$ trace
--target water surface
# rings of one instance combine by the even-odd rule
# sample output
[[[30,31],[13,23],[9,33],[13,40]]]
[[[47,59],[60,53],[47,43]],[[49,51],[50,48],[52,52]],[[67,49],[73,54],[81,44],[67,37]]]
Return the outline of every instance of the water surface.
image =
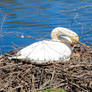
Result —
[[[60,26],[65,27],[71,29],[77,33],[80,37],[80,41],[86,43],[84,42],[88,42],[92,43],[92,1],[90,0],[0,0],[0,39],[0,52],[3,53],[14,49],[18,47],[23,47],[33,43],[34,42],[38,41],[37,39],[50,39],[50,33],[53,28]],[[31,36],[36,39],[27,38],[26,37]],[[21,37],[25,36],[24,37],[24,38]]]

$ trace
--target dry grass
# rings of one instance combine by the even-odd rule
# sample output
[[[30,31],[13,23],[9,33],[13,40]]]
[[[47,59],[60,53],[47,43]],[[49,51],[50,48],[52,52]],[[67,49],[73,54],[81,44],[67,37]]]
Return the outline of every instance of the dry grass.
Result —
[[[30,62],[15,60],[11,60],[13,61],[8,60],[6,56],[0,56],[0,92],[16,92],[14,91],[21,92],[41,92],[41,90],[44,90],[50,88],[61,88],[67,91],[68,92],[92,92],[92,47],[91,47],[80,46],[75,48],[71,56],[71,58],[70,62],[63,62],[50,64],[44,65],[39,65],[28,63]],[[7,54],[13,54],[17,51],[16,50],[14,51]]]

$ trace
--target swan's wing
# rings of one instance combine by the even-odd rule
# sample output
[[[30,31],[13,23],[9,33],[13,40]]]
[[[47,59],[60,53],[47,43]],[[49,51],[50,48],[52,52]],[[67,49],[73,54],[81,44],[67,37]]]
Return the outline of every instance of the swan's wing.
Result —
[[[19,59],[28,59],[34,61],[32,62],[36,61],[38,63],[46,62],[50,61],[54,61],[61,60],[69,59],[69,57],[71,54],[72,49],[70,48],[66,45],[65,44],[58,41],[48,40],[44,40],[42,41],[41,41],[34,43],[33,44],[28,46],[24,48],[18,52],[16,58]],[[13,58],[15,58],[14,56]]]

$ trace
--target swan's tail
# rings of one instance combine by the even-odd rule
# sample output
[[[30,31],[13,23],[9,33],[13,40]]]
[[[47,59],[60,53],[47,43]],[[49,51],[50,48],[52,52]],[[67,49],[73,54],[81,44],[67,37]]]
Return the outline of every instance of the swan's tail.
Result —
[[[9,56],[8,58],[9,60],[16,59],[20,59],[16,56]]]

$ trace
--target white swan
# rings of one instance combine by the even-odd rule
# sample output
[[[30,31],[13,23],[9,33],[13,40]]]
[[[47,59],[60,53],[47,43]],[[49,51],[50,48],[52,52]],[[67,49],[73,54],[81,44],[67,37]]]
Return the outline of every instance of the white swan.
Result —
[[[10,59],[15,59],[30,60],[31,62],[40,63],[45,63],[51,61],[49,62],[53,62],[61,60],[69,60],[69,58],[72,52],[73,48],[72,43],[76,43],[79,42],[79,36],[74,32],[73,31],[66,28],[60,27],[56,27],[58,28],[53,29],[51,33],[51,38],[53,39],[49,40],[45,40],[37,42],[34,43],[24,48],[17,53],[16,56],[10,57]],[[64,35],[63,37],[61,36]]]

